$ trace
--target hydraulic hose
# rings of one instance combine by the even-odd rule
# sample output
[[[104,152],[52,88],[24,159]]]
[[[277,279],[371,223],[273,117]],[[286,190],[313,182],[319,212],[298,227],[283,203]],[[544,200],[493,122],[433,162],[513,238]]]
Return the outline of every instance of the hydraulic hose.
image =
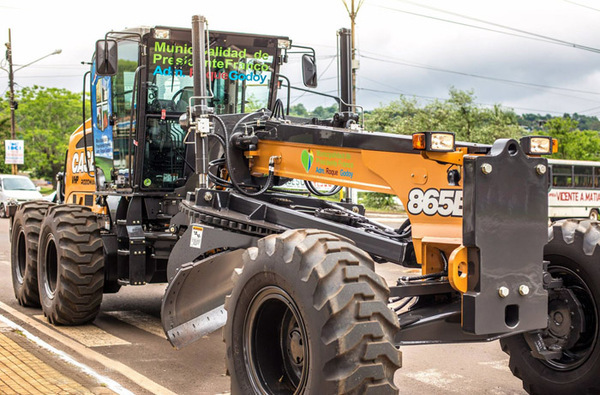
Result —
[[[218,120],[225,133],[225,153],[226,165],[229,170],[229,175],[231,183],[237,191],[246,196],[251,197],[260,196],[274,185],[274,157],[270,158],[269,163],[269,171],[267,180],[263,187],[254,192],[250,192],[238,183],[234,176],[233,167],[231,162],[232,152],[231,144],[229,132],[223,121],[217,116],[213,117]],[[234,133],[241,124],[247,119],[260,113],[261,112],[254,112],[242,117],[235,125],[232,131]],[[262,111],[263,115],[264,111]]]
[[[327,192],[322,192],[317,189],[314,184],[310,181],[305,180],[304,183],[307,189],[311,194],[324,197],[327,196],[332,196],[338,193],[342,188],[341,186],[334,186]]]

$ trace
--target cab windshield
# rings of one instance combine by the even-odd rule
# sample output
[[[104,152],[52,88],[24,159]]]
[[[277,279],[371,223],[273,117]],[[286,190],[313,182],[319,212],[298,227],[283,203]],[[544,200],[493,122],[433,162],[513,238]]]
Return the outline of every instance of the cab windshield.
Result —
[[[206,54],[207,88],[208,94],[213,96],[208,101],[208,105],[215,108],[216,114],[227,114],[251,112],[268,106],[274,59],[276,55],[276,42],[272,43],[267,39],[260,39],[236,34],[210,33],[210,47]],[[185,111],[193,94],[193,65],[191,40],[161,40],[150,40],[148,53],[149,65],[147,72],[147,112],[159,113],[163,111],[180,113]]]
[[[142,189],[170,189],[184,184],[186,176],[185,172],[191,168],[185,161],[184,132],[178,123],[179,115],[185,112],[193,95],[193,67],[191,38],[189,32],[172,31],[170,39],[150,39],[148,43],[148,64],[146,68],[147,93],[146,108],[144,161],[142,179]],[[277,48],[277,39],[230,33],[210,32],[209,48],[206,52],[207,90],[212,97],[207,100],[209,106],[214,108],[216,114],[227,114],[246,113],[268,107]]]

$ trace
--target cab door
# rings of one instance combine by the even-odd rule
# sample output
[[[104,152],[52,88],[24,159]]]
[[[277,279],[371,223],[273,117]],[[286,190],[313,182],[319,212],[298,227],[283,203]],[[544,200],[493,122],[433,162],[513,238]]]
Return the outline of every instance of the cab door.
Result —
[[[93,77],[91,91],[95,162],[97,175],[96,180],[98,189],[102,190],[129,186],[133,172],[136,143],[135,136],[136,118],[133,94],[135,79],[135,74],[139,61],[139,43],[134,41],[119,41],[118,46],[118,73],[111,77]]]
[[[111,77],[106,77],[94,76],[92,82],[91,94],[92,110],[92,120],[93,142],[95,165],[96,182],[98,190],[107,189],[112,181],[113,157],[113,130],[111,121],[112,117],[112,112],[111,105],[112,100]]]

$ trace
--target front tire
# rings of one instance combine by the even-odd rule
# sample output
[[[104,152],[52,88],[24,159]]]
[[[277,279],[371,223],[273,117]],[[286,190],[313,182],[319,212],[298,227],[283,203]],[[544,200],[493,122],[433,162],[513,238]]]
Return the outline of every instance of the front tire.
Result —
[[[600,248],[600,223],[587,220],[564,220],[554,224],[549,233],[549,242],[544,249],[544,259],[550,262],[548,269],[553,278],[560,278],[563,282],[563,287],[549,289],[548,328],[541,331],[543,342],[547,349],[562,349],[560,356],[547,360],[534,358],[524,336],[519,335],[500,340],[503,350],[510,355],[509,365],[514,375],[522,379],[524,389],[530,394],[555,394],[600,393],[600,381],[597,376],[600,371]]]
[[[55,204],[44,201],[30,201],[20,205],[14,216],[11,234],[11,271],[13,287],[16,299],[20,305],[24,306],[37,307],[40,305],[37,274],[37,265],[39,236],[41,224],[49,207]]]
[[[398,393],[393,383],[393,374],[401,365],[401,354],[393,345],[394,336],[399,328],[398,318],[387,306],[389,290],[383,279],[373,272],[373,260],[348,240],[327,232],[301,229],[288,231],[280,235],[272,235],[260,240],[257,247],[250,248],[243,254],[244,268],[234,274],[234,287],[225,304],[228,314],[224,335],[227,346],[227,362],[233,394],[263,393],[270,394],[302,393],[321,394],[346,393]]]
[[[98,313],[102,299],[104,280],[104,265],[103,246],[96,215],[87,208],[79,205],[59,205],[49,211],[42,225],[40,236],[40,245],[38,257],[38,279],[41,303],[44,314],[52,324],[79,325],[93,321]]]

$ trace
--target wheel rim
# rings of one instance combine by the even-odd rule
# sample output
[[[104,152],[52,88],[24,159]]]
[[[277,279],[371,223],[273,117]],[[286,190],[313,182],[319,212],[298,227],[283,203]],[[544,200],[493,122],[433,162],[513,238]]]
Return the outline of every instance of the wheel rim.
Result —
[[[23,233],[22,228],[18,234],[17,249],[17,255],[16,276],[19,283],[22,284],[24,280],[24,275],[26,268],[26,254],[27,256],[26,247],[26,240],[24,232]]]
[[[304,321],[294,301],[285,291],[278,287],[270,286],[262,289],[256,294],[250,304],[245,318],[243,344],[244,360],[251,384],[255,393],[280,394],[294,394],[303,392],[308,378],[310,349]]]
[[[549,326],[544,335],[544,341],[549,349],[558,346],[562,347],[562,354],[560,358],[550,360],[543,362],[556,370],[566,371],[575,369],[585,363],[597,345],[599,318],[593,294],[581,276],[571,269],[561,266],[550,266],[549,271],[553,277],[563,279],[563,289],[558,291],[550,291],[549,316]]]
[[[55,241],[53,237],[50,234],[47,239],[45,244],[44,255],[44,277],[43,281],[45,290],[49,298],[53,298],[56,287],[58,275],[58,264],[57,251]]]
[[[589,217],[590,219],[595,221],[598,220],[598,216],[599,216],[598,212],[596,210],[592,210],[590,213]]]

